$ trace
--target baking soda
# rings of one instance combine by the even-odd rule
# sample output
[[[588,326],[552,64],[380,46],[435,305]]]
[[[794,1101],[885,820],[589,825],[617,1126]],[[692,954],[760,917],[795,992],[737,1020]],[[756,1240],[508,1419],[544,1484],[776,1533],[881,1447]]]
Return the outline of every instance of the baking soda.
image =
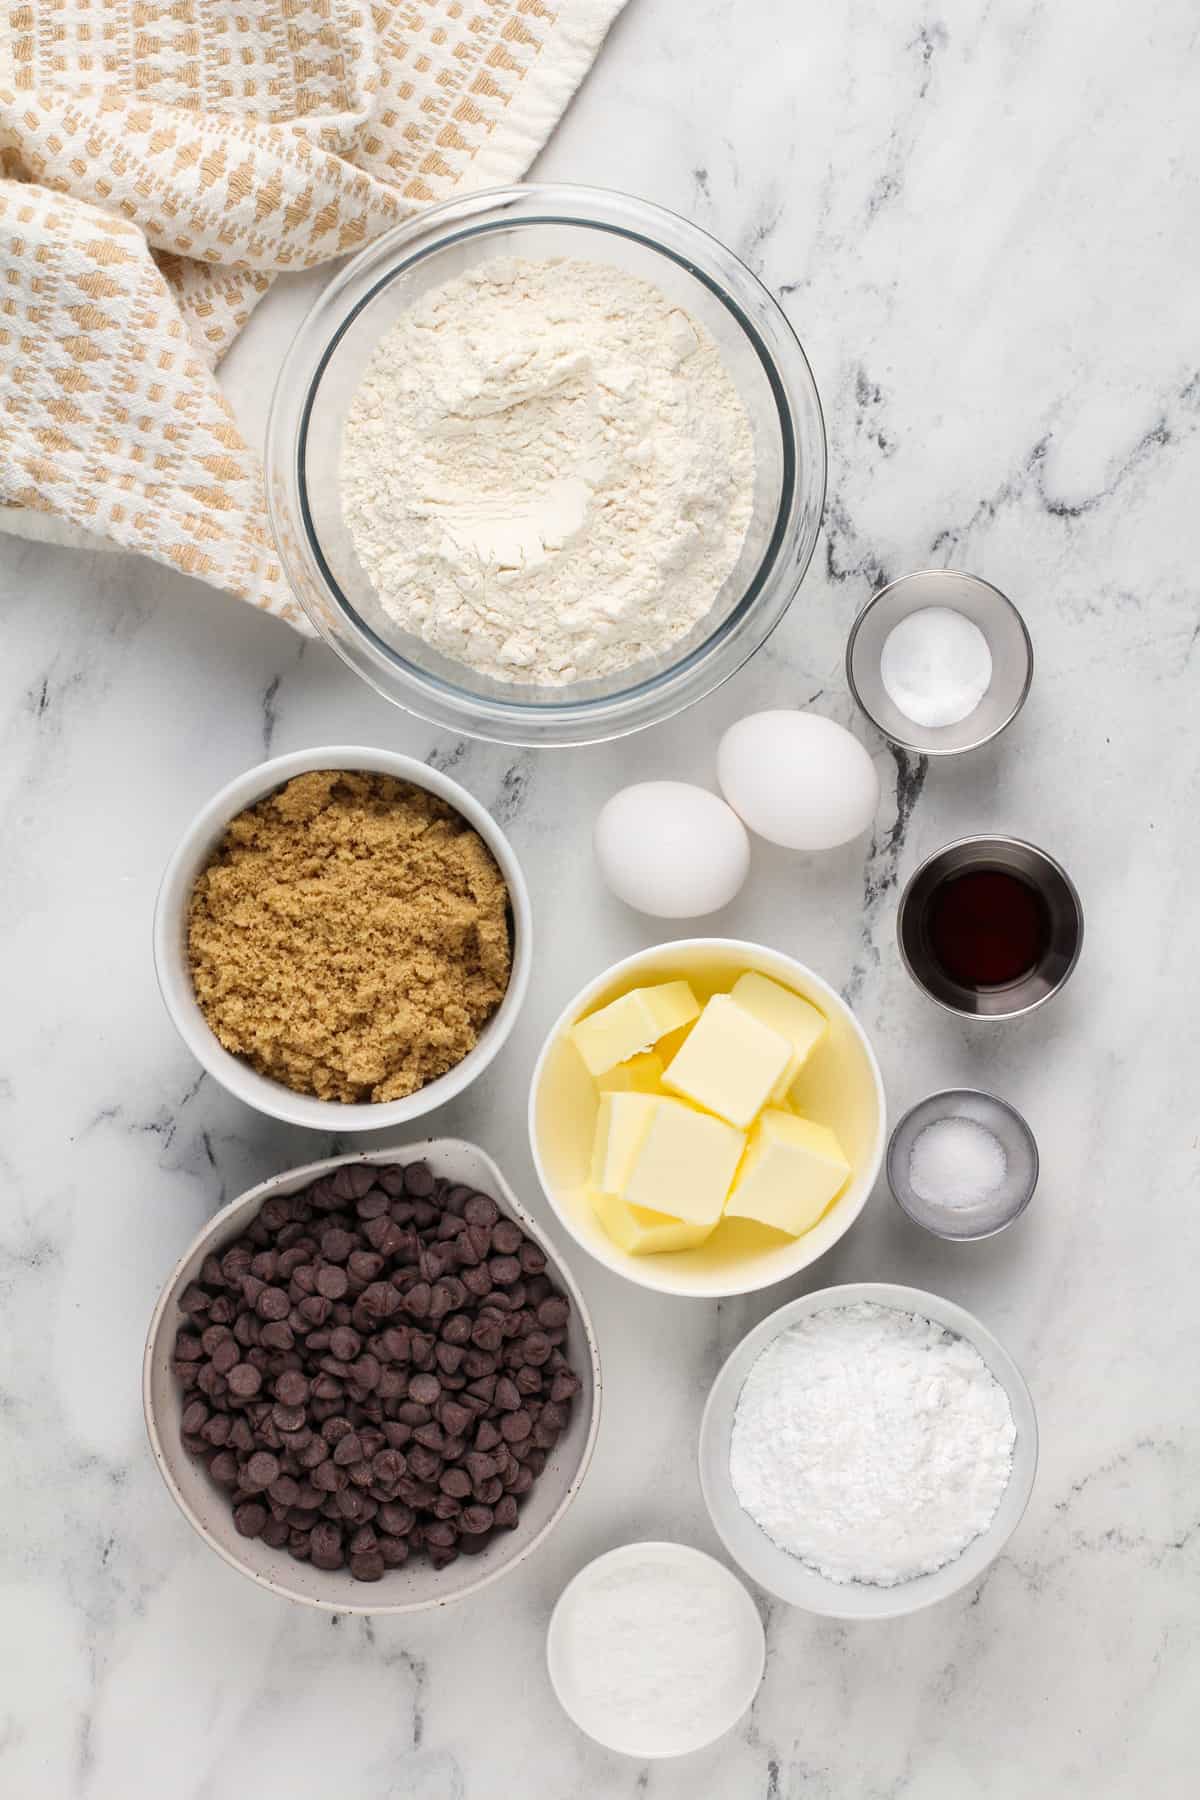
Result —
[[[991,683],[992,657],[986,636],[972,621],[953,609],[935,606],[914,611],[892,628],[882,648],[880,671],[882,683],[893,704],[912,722],[927,729],[945,727],[961,722],[975,710]]]

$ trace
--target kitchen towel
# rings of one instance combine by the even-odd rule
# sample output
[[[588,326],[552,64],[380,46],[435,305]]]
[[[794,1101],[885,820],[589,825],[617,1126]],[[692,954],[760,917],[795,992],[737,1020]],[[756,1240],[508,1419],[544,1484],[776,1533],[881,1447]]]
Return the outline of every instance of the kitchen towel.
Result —
[[[19,530],[29,508],[175,566],[307,630],[270,542],[257,449],[243,440],[213,371],[277,272],[303,269],[351,253],[419,207],[520,177],[551,132],[624,0],[18,0],[0,34],[0,519]]]

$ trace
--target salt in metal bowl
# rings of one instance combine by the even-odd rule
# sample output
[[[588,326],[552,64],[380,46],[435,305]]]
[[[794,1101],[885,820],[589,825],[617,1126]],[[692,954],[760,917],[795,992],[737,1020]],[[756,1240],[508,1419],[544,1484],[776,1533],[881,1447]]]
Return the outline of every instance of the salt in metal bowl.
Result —
[[[1021,615],[1013,603],[988,581],[954,570],[921,570],[903,576],[874,594],[859,614],[850,632],[846,655],[847,681],[860,708],[884,736],[904,750],[927,756],[948,756],[978,748],[1000,734],[1017,716],[1029,692],[1033,671],[1033,645]],[[935,606],[959,612],[977,626],[987,640],[993,662],[990,685],[973,711],[957,723],[940,727],[926,727],[910,719],[892,701],[881,679],[882,649],[892,629],[911,614]]]
[[[962,1087],[935,1092],[910,1109],[899,1121],[890,1140],[886,1165],[889,1184],[896,1202],[912,1221],[939,1238],[954,1241],[976,1241],[996,1235],[1020,1217],[1033,1197],[1039,1174],[1039,1157],[1035,1138],[1026,1121],[1008,1102],[986,1092]],[[972,1203],[954,1204],[923,1199],[914,1189],[909,1174],[913,1147],[925,1128],[947,1119],[966,1119],[985,1128],[1000,1142],[1008,1161],[1004,1179],[989,1195]]]

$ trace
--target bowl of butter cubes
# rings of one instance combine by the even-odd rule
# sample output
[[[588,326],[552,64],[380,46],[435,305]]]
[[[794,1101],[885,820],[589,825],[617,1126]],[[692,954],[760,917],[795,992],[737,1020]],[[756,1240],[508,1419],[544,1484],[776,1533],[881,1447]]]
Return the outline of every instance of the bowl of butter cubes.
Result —
[[[641,1286],[663,1292],[712,1298],[753,1292],[805,1270],[845,1234],[863,1209],[880,1171],[886,1136],[885,1100],[878,1063],[860,1023],[840,996],[808,967],[776,950],[731,939],[697,938],[651,947],[617,964],[592,981],[566,1008],[548,1035],[533,1075],[529,1124],[534,1162],[545,1193],[566,1230],[597,1260]]]

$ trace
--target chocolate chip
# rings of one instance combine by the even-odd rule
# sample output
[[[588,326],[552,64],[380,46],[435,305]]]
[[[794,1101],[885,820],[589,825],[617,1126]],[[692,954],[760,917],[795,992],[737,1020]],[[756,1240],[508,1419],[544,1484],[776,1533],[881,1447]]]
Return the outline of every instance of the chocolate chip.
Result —
[[[389,1281],[378,1281],[368,1285],[359,1299],[359,1304],[365,1314],[373,1320],[386,1318],[401,1308],[401,1297]]]
[[[416,1374],[411,1377],[408,1387],[409,1398],[424,1406],[434,1406],[441,1396],[441,1387],[437,1377],[431,1374]]]
[[[267,1508],[256,1502],[245,1502],[235,1507],[233,1515],[235,1527],[242,1536],[252,1538],[259,1536],[267,1523],[268,1517]]]
[[[493,1530],[517,1523],[518,1507],[563,1429],[579,1383],[562,1353],[570,1305],[546,1276],[544,1255],[487,1195],[439,1181],[427,1164],[374,1166],[348,1163],[296,1196],[275,1196],[220,1258],[207,1258],[185,1291],[172,1365],[182,1392],[181,1435],[188,1452],[204,1457],[213,1483],[228,1490],[237,1528],[322,1569],[348,1568],[355,1579],[376,1580],[421,1550],[436,1569],[484,1549]]]
[[[260,1391],[262,1384],[262,1377],[259,1370],[247,1362],[237,1362],[229,1370],[227,1377],[230,1391],[238,1398],[244,1400],[252,1398]]]
[[[349,1290],[349,1280],[346,1270],[331,1263],[326,1263],[317,1269],[316,1280],[316,1289],[318,1294],[328,1300],[335,1301],[342,1299]]]
[[[529,1413],[523,1410],[506,1414],[500,1421],[499,1427],[502,1438],[511,1445],[520,1443],[530,1436],[532,1429],[532,1422]]]
[[[313,1528],[311,1536],[311,1559],[315,1567],[328,1571],[342,1567],[344,1560],[342,1531],[336,1524],[323,1520]]]

